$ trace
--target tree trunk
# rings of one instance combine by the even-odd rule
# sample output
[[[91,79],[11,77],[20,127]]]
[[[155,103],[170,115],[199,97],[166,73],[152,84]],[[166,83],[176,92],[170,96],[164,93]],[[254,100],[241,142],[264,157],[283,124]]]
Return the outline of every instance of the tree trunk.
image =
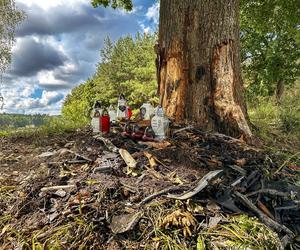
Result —
[[[243,96],[243,91],[240,67],[239,44],[239,5],[238,0],[160,0],[160,9],[159,42],[157,46],[157,60],[159,89],[162,105],[167,115],[178,123],[191,123],[205,130],[211,130],[221,132],[233,136],[243,135],[247,137],[252,136],[247,120],[247,111]]]
[[[277,83],[276,88],[276,101],[278,105],[281,103],[281,99],[283,95],[284,91],[284,85],[283,80],[279,80]]]

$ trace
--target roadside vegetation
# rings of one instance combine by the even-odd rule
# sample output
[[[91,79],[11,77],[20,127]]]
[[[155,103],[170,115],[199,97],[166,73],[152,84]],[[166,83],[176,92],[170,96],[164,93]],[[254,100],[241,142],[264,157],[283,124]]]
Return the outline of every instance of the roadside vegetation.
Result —
[[[18,115],[0,114],[0,122],[4,123],[0,126],[0,137],[29,137],[34,138],[62,134],[67,132],[71,132],[78,128],[85,126],[86,124],[79,122],[75,122],[68,119],[65,119],[60,116],[35,115]],[[5,122],[9,122],[9,126],[4,125]]]

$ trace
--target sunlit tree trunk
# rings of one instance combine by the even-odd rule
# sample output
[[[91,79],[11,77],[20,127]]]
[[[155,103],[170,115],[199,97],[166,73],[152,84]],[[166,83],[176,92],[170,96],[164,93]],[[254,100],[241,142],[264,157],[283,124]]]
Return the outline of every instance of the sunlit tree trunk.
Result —
[[[252,137],[247,120],[247,112],[244,100],[240,66],[239,45],[239,0],[160,0],[159,42],[157,46],[158,57],[157,61],[159,89],[162,104],[167,115],[179,123],[187,122],[192,123],[205,130],[219,131],[229,135]]]

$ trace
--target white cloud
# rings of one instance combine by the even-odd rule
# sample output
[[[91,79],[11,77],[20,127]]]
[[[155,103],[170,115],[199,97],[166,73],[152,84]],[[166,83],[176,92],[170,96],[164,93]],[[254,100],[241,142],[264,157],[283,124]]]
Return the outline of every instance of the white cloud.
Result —
[[[143,33],[151,33],[156,32],[159,21],[159,10],[160,6],[159,2],[155,2],[153,5],[148,8],[144,16],[145,16],[145,19],[141,22],[139,22],[140,27]]]
[[[89,4],[89,2],[85,0],[18,0],[15,2],[24,4],[27,6],[29,6],[36,5],[46,10],[51,8],[60,6],[63,8],[67,8],[71,6],[73,7],[76,6],[81,3],[81,4],[84,3]]]
[[[143,33],[147,33],[148,34],[150,32],[152,32],[152,30],[150,26],[146,26],[145,24],[141,23],[140,26],[143,32]]]
[[[43,91],[42,96],[40,100],[40,103],[45,106],[52,105],[50,104],[56,103],[62,99],[63,99],[64,96],[60,93],[56,91]]]
[[[147,11],[146,16],[147,19],[152,21],[156,24],[158,24],[159,20],[159,2],[154,3],[151,7],[149,7]]]
[[[25,86],[24,84],[24,89],[22,91],[20,95],[22,96],[20,97],[29,97],[34,94],[35,90],[35,86],[31,84],[29,85],[30,84],[26,84]]]

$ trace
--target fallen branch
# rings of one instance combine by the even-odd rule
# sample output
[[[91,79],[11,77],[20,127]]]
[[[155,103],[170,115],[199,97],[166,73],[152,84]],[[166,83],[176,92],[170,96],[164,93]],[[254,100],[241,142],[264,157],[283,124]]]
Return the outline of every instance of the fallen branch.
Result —
[[[90,163],[91,161],[86,159],[84,160],[70,160],[55,162],[49,162],[48,165],[54,165],[69,164],[79,164]]]
[[[286,233],[289,237],[290,241],[294,236],[294,233],[289,229],[285,226],[278,223],[267,216],[260,210],[244,195],[237,191],[234,192],[235,195],[241,202],[242,203],[251,210],[258,216],[261,221],[271,228],[277,232],[281,233],[282,232]]]
[[[224,170],[214,170],[216,171],[212,171],[207,174],[198,182],[197,186],[191,189],[183,194],[179,195],[168,195],[167,197],[169,198],[181,200],[184,200],[188,199],[192,197],[204,189],[208,185],[210,180],[214,178]]]

